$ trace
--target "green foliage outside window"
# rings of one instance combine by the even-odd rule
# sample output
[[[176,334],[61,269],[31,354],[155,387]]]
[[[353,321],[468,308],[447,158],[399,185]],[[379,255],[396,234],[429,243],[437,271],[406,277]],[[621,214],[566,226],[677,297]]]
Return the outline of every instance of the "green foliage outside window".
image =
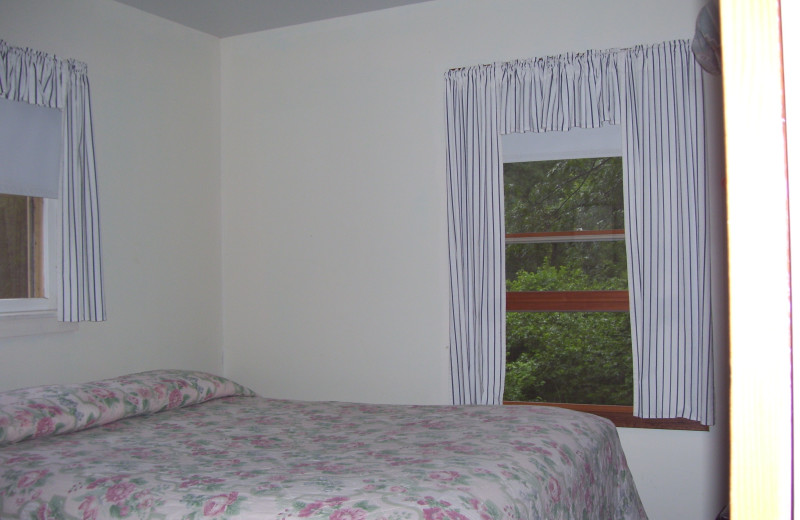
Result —
[[[629,313],[615,312],[507,312],[507,323],[505,400],[628,405],[632,404],[632,362]],[[506,233],[554,231],[622,229],[624,216],[621,158],[599,158],[505,164],[505,189]],[[624,242],[561,242],[508,245],[506,251],[507,291],[627,290],[627,272]]]

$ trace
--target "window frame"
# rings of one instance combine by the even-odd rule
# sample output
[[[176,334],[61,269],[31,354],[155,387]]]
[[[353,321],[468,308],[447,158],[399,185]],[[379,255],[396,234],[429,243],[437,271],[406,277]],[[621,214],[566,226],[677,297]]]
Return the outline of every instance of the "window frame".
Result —
[[[629,312],[629,292],[624,290],[611,290],[607,291],[506,291],[506,312]],[[679,430],[708,431],[709,428],[696,421],[681,418],[661,419],[650,419],[640,418],[633,415],[633,406],[592,404],[507,401],[503,400],[503,405],[513,405],[548,406],[564,408],[595,414],[611,420],[617,427]],[[614,235],[621,230],[612,230],[608,232],[586,231],[510,234],[506,235],[506,244],[520,242],[508,242],[509,238],[513,239],[523,235],[549,236],[556,240],[573,238],[577,235],[592,237],[599,234]]]
[[[60,205],[58,199],[41,198],[42,202],[41,235],[42,263],[45,267],[42,271],[44,297],[0,299],[0,338],[73,331],[78,328],[78,324],[57,321],[58,298],[58,282],[60,278],[60,266],[58,261],[60,245]]]
[[[53,223],[51,217],[52,209],[46,198],[8,194],[1,194],[27,198],[28,207],[33,209],[33,240],[40,242],[33,247],[40,250],[40,257],[36,263],[35,274],[35,292],[39,294],[22,298],[0,298],[0,314],[46,310],[50,309],[49,297],[53,292],[50,256],[51,244],[50,245],[51,234],[49,230]]]
[[[537,291],[533,292],[521,291],[506,291],[506,310],[514,312],[531,311],[558,312],[581,311],[589,312],[606,311],[629,311],[629,293],[625,290],[615,290],[601,291],[587,290],[585,291]],[[612,229],[610,230],[583,230],[552,232],[510,233],[505,234],[505,244],[552,243],[586,241],[590,242],[603,241],[624,240],[624,229]]]
[[[709,431],[709,427],[698,422],[682,418],[649,419],[633,416],[633,406],[564,403],[536,402],[504,401],[503,405],[520,406],[544,406],[564,408],[594,414],[611,420],[617,427],[651,429],[698,431]]]
[[[621,131],[618,126],[609,125],[592,129],[575,128],[569,131],[501,135],[501,142],[503,164],[509,163],[622,156]],[[554,291],[514,292],[506,291],[506,312],[629,312],[629,291]],[[617,427],[701,431],[709,431],[708,427],[697,421],[682,418],[648,419],[634,416],[632,406],[592,404],[504,401],[503,405],[524,406],[551,406],[591,413],[611,420]],[[624,239],[624,229],[608,230],[585,230],[505,234],[505,244],[616,240]]]

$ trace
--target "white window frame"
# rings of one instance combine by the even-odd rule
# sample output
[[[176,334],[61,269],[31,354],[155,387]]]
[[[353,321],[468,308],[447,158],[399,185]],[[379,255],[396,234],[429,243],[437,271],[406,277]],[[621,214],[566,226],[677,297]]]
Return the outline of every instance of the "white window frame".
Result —
[[[506,134],[501,136],[502,157],[503,163],[525,162],[619,156],[623,156],[622,141],[622,128],[618,125],[608,125],[600,127],[587,129],[581,128],[574,128],[568,131],[551,131],[539,133],[533,132]]]
[[[619,125],[608,125],[596,128],[574,128],[568,131],[559,131],[515,133],[501,135],[501,155],[503,164],[512,163],[612,157],[619,157],[623,156],[622,130]],[[618,426],[642,427],[620,410],[631,406],[599,404],[547,403],[524,402],[529,405],[552,406],[575,409],[607,417]],[[565,241],[577,241],[620,240],[618,236],[591,235],[583,237],[571,237]],[[563,241],[549,238],[538,239],[525,237],[520,239],[504,238],[504,244]],[[555,309],[544,312],[560,312]],[[582,312],[607,312],[606,311],[587,311]],[[617,415],[625,416],[623,421]],[[507,311],[506,312],[525,312],[525,311]]]
[[[42,254],[46,269],[44,269],[44,298],[36,298],[0,299],[0,338],[73,331],[78,329],[78,324],[61,322],[57,320],[59,286],[61,275],[58,262],[60,247],[60,202],[55,199],[43,198],[43,235]]]
[[[501,135],[502,159],[504,163],[532,162],[609,157],[619,157],[623,156],[622,131],[620,125],[607,125],[596,128],[574,128],[568,131],[559,131],[516,133]],[[505,244],[563,241],[591,241],[624,240],[616,236],[600,235],[588,235],[580,238],[572,237],[567,240],[544,238],[505,238]]]

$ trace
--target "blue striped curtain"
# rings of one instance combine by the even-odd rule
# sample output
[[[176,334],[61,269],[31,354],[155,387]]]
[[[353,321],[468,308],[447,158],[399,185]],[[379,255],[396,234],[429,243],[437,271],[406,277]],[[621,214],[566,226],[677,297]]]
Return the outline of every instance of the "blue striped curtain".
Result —
[[[625,132],[623,164],[625,172],[626,230],[632,334],[634,349],[634,407],[637,416],[645,418],[688,418],[709,425],[714,423],[714,409],[711,306],[711,265],[707,195],[702,73],[691,52],[689,42],[679,41],[656,46],[631,48],[625,55],[625,103],[621,106]]]
[[[106,316],[103,295],[99,214],[88,77],[86,64],[73,60],[66,60],[34,50],[9,46],[0,39],[0,96],[9,100],[62,109],[62,144],[60,201],[61,207],[61,240],[62,246],[60,268],[59,320],[72,322],[85,321],[104,321]]]
[[[635,380],[635,414],[642,417],[683,417],[713,423],[713,376],[711,359],[710,300],[702,94],[702,76],[692,58],[687,40],[621,50],[595,51],[451,70],[446,74],[448,209],[451,303],[451,374],[454,404],[501,404],[505,362],[504,329],[504,231],[502,161],[498,137],[499,133],[562,131],[613,124],[623,127],[628,259]],[[665,257],[675,259],[668,283],[664,283]],[[636,194],[647,185],[649,198]]]
[[[452,396],[454,404],[502,404],[505,369],[504,344],[505,340],[504,223],[502,163],[499,145],[500,136],[495,71],[491,66],[449,71],[446,92],[448,151],[446,160],[448,179],[448,222],[451,300],[450,340]]]

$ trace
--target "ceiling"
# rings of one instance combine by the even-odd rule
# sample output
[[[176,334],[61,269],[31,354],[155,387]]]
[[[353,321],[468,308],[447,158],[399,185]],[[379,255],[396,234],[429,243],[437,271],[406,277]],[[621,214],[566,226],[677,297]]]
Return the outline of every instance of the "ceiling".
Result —
[[[367,12],[428,1],[431,0],[116,0],[119,2],[218,37],[225,37]]]

